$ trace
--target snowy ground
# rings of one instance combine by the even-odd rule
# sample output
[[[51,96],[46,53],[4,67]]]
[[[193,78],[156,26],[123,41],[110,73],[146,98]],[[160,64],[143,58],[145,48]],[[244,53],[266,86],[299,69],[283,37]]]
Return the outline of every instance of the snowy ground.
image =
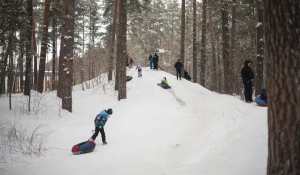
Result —
[[[251,104],[247,104],[231,96],[214,93],[198,85],[185,80],[178,81],[174,76],[162,71],[154,71],[144,67],[142,79],[137,77],[137,71],[131,70],[127,75],[133,75],[133,79],[127,83],[127,99],[118,101],[116,93],[113,89],[114,85],[106,82],[97,85],[92,89],[82,91],[80,86],[75,87],[73,93],[73,113],[69,113],[60,109],[60,102],[54,93],[45,93],[41,95],[34,93],[32,99],[32,110],[29,114],[25,112],[26,104],[21,102],[27,99],[22,95],[13,95],[13,111],[8,110],[8,97],[0,97],[0,135],[2,143],[0,145],[0,175],[60,175],[67,174],[78,175],[82,174],[89,175],[99,174],[108,175],[200,175],[261,175],[266,174],[267,153],[267,109]],[[42,156],[26,155],[16,151],[7,145],[7,138],[2,137],[7,131],[8,123],[16,123],[16,128],[21,128],[29,133],[40,124],[44,125],[38,132],[50,131],[46,144],[47,150]],[[80,155],[72,155],[71,150],[72,146],[89,138],[92,134],[94,127],[93,121],[98,112],[107,108],[113,108],[113,112],[105,127],[108,145],[102,145],[100,133],[96,140],[97,146],[93,152]],[[172,89],[166,90],[156,85],[163,77],[167,77]]]

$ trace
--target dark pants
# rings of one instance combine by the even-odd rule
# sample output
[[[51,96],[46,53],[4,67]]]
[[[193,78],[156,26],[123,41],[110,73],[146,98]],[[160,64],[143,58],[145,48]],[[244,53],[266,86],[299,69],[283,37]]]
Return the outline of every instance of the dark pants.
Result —
[[[176,71],[177,73],[177,81],[178,79],[178,75],[181,81],[181,71]]]
[[[95,140],[98,135],[99,131],[101,133],[102,141],[105,142],[106,140],[105,132],[103,127],[100,129],[99,127],[95,127],[95,132],[92,137],[93,140]]]
[[[154,65],[154,70],[158,70],[158,63],[153,63]]]
[[[244,88],[245,100],[246,102],[251,101],[252,102],[253,101],[252,98],[252,82],[246,82],[248,83],[244,83]]]

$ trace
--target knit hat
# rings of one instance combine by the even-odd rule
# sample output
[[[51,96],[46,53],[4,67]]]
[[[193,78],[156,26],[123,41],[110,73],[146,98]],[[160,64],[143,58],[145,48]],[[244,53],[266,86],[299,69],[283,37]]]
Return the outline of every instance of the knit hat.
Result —
[[[106,110],[107,114],[111,115],[113,112],[114,111],[110,108]]]

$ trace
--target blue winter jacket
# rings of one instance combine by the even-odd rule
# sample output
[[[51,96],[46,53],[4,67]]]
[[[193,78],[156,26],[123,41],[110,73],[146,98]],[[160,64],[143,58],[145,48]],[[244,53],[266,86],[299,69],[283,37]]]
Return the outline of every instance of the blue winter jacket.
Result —
[[[100,112],[101,113],[97,115],[95,119],[95,127],[99,127],[100,126],[104,127],[107,121],[109,116],[106,111],[107,110],[103,110]]]

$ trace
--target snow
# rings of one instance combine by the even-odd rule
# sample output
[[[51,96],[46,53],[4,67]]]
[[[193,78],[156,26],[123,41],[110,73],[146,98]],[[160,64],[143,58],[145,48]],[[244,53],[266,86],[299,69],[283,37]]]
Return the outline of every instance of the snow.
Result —
[[[114,90],[114,83],[103,81],[92,89],[82,90],[81,84],[73,88],[73,113],[60,109],[61,102],[56,96],[56,92],[48,92],[41,94],[32,91],[30,115],[25,112],[27,97],[15,93],[12,98],[13,110],[9,110],[8,96],[2,96],[0,102],[0,139],[3,139],[4,122],[16,122],[30,133],[33,129],[42,124],[40,132],[45,131],[51,132],[46,143],[47,151],[40,157],[32,155],[21,155],[20,152],[11,151],[0,141],[0,175],[41,175],[70,174],[77,175],[81,174],[92,175],[96,174],[115,175],[123,174],[140,175],[194,175],[198,174],[213,175],[259,175],[266,174],[267,156],[267,109],[253,104],[247,104],[234,97],[215,93],[208,90],[198,85],[185,80],[176,80],[175,76],[162,71],[155,71],[143,67],[143,77],[139,78],[133,67],[127,74],[133,76],[132,80],[127,83],[127,99],[118,101],[117,94]],[[94,126],[94,118],[100,111],[111,107],[114,111],[105,126],[108,145],[102,145],[101,135],[97,136],[95,150],[90,153],[79,155],[72,155],[71,150],[72,146],[86,140],[91,137]],[[172,88],[167,90],[156,85],[163,77],[167,78]],[[100,80],[107,78],[103,76]]]

